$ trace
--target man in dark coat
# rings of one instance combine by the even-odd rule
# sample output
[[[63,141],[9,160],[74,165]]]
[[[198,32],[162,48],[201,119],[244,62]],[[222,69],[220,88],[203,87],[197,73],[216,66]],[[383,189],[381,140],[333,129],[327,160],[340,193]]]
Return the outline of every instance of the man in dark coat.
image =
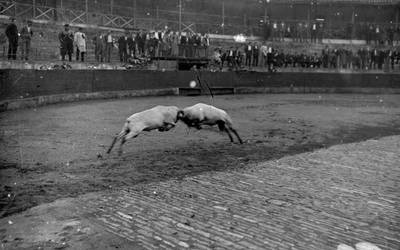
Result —
[[[129,34],[127,31],[124,36],[119,37],[118,42],[118,46],[119,52],[120,62],[125,62],[127,61],[128,43],[128,38]]]
[[[259,46],[256,44],[255,43],[252,47],[252,58],[253,56],[252,64],[255,68],[256,67],[258,66],[259,54]]]
[[[69,28],[69,24],[65,24],[64,27],[64,31],[60,32],[58,38],[59,36],[60,46],[60,52],[62,61],[66,60],[65,59],[65,56],[68,55],[69,62],[70,61],[72,61],[73,46],[74,36],[72,32],[71,32]]]
[[[129,36],[127,41],[128,49],[128,57],[135,57],[136,55],[136,35],[133,34]]]
[[[103,62],[105,57],[105,39],[104,34],[103,34],[100,32],[98,32],[96,36],[93,38],[93,42],[95,47],[95,58],[97,62]]]
[[[10,20],[11,21],[6,28],[6,30],[5,32],[8,39],[9,44],[8,53],[8,57],[9,61],[11,59],[16,60],[16,57],[18,45],[18,29],[15,23],[15,18],[11,17]]]
[[[29,58],[29,54],[31,47],[31,41],[33,34],[32,27],[31,29],[32,21],[28,20],[26,22],[26,25],[22,28],[21,33],[21,54],[22,60],[28,60]]]
[[[144,56],[145,54],[145,50],[146,34],[145,35],[144,31],[141,30],[141,31],[137,33],[136,37],[136,41],[138,46],[138,52],[139,56]]]

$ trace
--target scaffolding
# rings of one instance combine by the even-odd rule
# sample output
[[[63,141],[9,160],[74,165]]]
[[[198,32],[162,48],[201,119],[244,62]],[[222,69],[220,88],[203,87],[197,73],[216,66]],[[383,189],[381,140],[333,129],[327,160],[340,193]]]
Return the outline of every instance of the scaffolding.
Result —
[[[355,37],[358,32],[355,28],[365,23],[357,14],[354,6],[369,5],[365,8],[373,8],[374,18],[381,16],[386,17],[386,13],[376,14],[375,9],[379,11],[380,6],[391,5],[386,8],[394,10],[395,18],[389,22],[385,23],[381,20],[375,19],[371,22],[382,25],[394,25],[396,29],[399,28],[399,12],[400,0],[357,0],[353,1],[345,0],[326,1],[322,0],[283,0],[277,1],[271,0],[245,1],[223,0],[218,1],[204,0],[198,2],[182,0],[167,1],[159,5],[157,1],[116,0],[45,0],[0,0],[0,15],[13,16],[19,19],[32,19],[38,22],[44,21],[64,23],[69,23],[73,25],[92,25],[131,30],[139,29],[150,30],[157,30],[168,29],[176,31],[199,33],[261,35],[266,22],[279,23],[283,22],[294,25],[300,22],[311,24],[318,17],[321,12],[325,11],[325,26],[326,34],[330,34],[349,26],[354,30],[350,31]],[[202,11],[199,2],[205,6]],[[284,17],[280,13],[287,13]],[[152,5],[152,1],[157,3]]]

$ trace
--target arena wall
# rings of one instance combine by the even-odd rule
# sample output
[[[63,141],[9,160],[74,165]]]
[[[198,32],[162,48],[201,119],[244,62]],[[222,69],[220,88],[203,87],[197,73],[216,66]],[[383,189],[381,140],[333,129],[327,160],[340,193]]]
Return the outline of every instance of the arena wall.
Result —
[[[179,88],[188,88],[190,81],[197,79],[195,72],[187,71],[176,71],[118,70],[32,70],[5,69],[0,71],[0,82],[1,86],[0,103],[2,111],[17,108],[17,103],[26,103],[19,106],[23,107],[41,105],[52,103],[87,99],[112,98],[129,96],[179,94]],[[308,93],[312,92],[333,93],[337,92],[344,93],[400,93],[400,74],[392,73],[347,73],[297,72],[273,73],[245,71],[241,72],[210,72],[199,72],[203,88],[207,84],[212,88],[233,88],[236,93],[254,93],[258,92],[267,93]]]

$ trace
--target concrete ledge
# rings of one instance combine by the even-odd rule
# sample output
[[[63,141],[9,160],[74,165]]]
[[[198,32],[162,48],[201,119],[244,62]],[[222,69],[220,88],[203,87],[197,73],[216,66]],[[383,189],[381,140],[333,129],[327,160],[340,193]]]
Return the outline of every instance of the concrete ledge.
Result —
[[[167,89],[151,89],[141,90],[119,91],[96,92],[90,93],[62,94],[56,95],[38,96],[38,97],[15,99],[5,100],[0,102],[0,112],[11,110],[21,109],[26,108],[30,108],[52,104],[61,103],[80,101],[86,100],[107,99],[114,99],[130,97],[151,96],[157,96],[176,95],[180,94],[177,88],[169,88]]]
[[[201,89],[181,88],[166,88],[164,89],[152,89],[140,90],[118,91],[111,91],[87,93],[65,94],[40,96],[28,98],[15,99],[5,100],[0,102],[0,112],[26,108],[30,108],[52,104],[87,100],[106,99],[114,99],[132,97],[148,96],[187,95],[200,95],[208,92],[202,92]],[[228,89],[233,89],[233,94],[285,94],[324,93],[344,93],[367,94],[400,94],[400,88],[363,88],[355,87],[335,88],[323,87],[319,88],[315,87],[237,87]],[[185,92],[185,89],[194,91],[196,92]],[[226,94],[225,92],[223,93],[213,93],[216,94]]]
[[[292,93],[296,94],[307,93],[343,93],[364,94],[400,94],[400,88],[359,88],[361,87],[352,88],[348,87],[344,88],[331,88],[327,87],[323,88],[311,87],[236,87],[234,93],[237,94],[262,94],[275,93],[273,94],[280,93]]]

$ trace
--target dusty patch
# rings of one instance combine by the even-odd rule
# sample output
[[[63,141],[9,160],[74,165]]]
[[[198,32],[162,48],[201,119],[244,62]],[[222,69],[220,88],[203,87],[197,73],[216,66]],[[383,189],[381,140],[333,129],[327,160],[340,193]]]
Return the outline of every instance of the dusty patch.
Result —
[[[188,106],[198,102],[210,103],[209,97],[172,97],[140,98],[110,101],[96,101],[48,106],[43,108],[1,113],[1,132],[0,147],[5,150],[0,153],[0,216],[2,217],[25,210],[30,207],[62,198],[119,187],[183,177],[210,171],[228,171],[262,161],[313,150],[331,145],[396,134],[400,133],[400,99],[395,95],[382,96],[370,95],[244,95],[242,96],[218,96],[211,103],[228,111],[237,125],[239,133],[246,142],[244,145],[230,144],[227,136],[218,132],[216,128],[199,131],[188,130],[182,125],[167,133],[155,132],[144,134],[126,144],[123,156],[119,158],[115,152],[107,157],[105,150],[115,133],[119,132],[126,117],[133,113],[158,104]]]

